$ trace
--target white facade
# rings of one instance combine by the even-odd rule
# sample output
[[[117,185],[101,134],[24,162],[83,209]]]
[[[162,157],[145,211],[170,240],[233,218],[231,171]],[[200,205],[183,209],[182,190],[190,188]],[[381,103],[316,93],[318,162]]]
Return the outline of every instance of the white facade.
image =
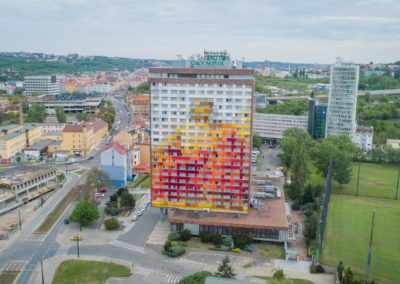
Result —
[[[61,89],[59,80],[56,76],[52,75],[46,75],[44,76],[25,76],[24,79],[24,88],[25,94],[29,96],[35,93],[37,93],[41,95],[45,95],[54,96],[58,95],[61,93]]]
[[[368,152],[372,150],[373,142],[373,127],[357,127],[354,137],[353,141],[356,145],[358,147],[363,150]]]
[[[282,139],[284,131],[289,128],[294,128],[292,127],[303,129],[307,132],[308,124],[308,116],[281,115],[275,114],[253,113],[253,133],[258,134],[261,138],[270,139]]]
[[[357,94],[359,78],[359,66],[354,65],[349,63],[345,63],[338,59],[335,65],[331,66],[330,90],[329,95],[328,109],[327,113],[326,136],[344,134],[348,134],[353,140],[356,129],[356,116]]]

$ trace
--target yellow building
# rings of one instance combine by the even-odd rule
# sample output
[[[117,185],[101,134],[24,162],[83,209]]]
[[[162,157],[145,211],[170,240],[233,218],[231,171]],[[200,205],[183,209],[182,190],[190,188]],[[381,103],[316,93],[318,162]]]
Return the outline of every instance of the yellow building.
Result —
[[[387,143],[386,141],[387,146],[389,146],[394,149],[397,150],[399,150],[400,148],[400,139],[387,139]]]
[[[14,156],[25,148],[33,144],[41,139],[42,133],[42,126],[38,124],[25,124],[24,126],[16,125],[11,125],[0,129],[0,162],[7,162],[7,160]]]
[[[100,119],[96,119],[91,121],[71,124],[66,125],[63,131],[63,141],[61,145],[61,150],[68,151],[70,155],[86,156],[94,149],[99,146],[103,138],[107,135],[108,129],[108,124],[104,121]]]

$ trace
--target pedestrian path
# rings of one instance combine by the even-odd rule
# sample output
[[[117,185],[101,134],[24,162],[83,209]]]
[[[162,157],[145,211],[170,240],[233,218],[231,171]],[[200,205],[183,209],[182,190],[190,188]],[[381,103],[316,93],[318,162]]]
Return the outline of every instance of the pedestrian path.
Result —
[[[198,267],[202,267],[202,269],[207,270],[211,270],[211,271],[215,269],[215,266],[208,264],[193,260],[190,259],[186,256],[179,258],[176,262],[183,265],[189,265]]]
[[[115,240],[111,242],[110,245],[124,249],[139,253],[144,254],[144,247],[139,246],[129,243],[117,240]]]
[[[178,276],[163,272],[160,270],[153,269],[151,268],[147,268],[136,264],[134,267],[134,273],[136,273],[145,277],[156,274],[162,274],[165,278],[163,279],[167,282],[166,283],[174,284],[177,283],[182,279]]]

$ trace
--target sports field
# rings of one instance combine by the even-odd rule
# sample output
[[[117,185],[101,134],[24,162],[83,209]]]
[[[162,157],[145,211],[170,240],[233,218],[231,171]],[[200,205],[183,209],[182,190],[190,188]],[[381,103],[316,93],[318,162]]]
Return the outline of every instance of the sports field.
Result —
[[[332,194],[328,212],[327,225],[323,244],[322,257],[323,264],[324,263],[336,266],[341,259],[346,265],[350,265],[355,272],[359,274],[364,273],[367,262],[368,247],[372,215],[372,210],[376,209],[375,227],[372,253],[371,268],[371,275],[379,279],[379,283],[398,283],[400,276],[400,200],[395,200],[360,197],[338,194]]]
[[[360,171],[359,192],[360,196],[376,197],[381,198],[388,198],[390,199],[395,197],[398,173],[398,168],[399,167],[368,163],[361,163]],[[350,183],[346,185],[343,185],[341,189],[336,181],[332,180],[332,187],[334,192],[346,194],[355,194],[357,185],[358,163],[353,163],[353,170],[352,179]],[[315,173],[315,168],[311,166],[310,184],[324,184],[324,178],[323,178]],[[399,200],[400,198],[400,189],[399,191]]]

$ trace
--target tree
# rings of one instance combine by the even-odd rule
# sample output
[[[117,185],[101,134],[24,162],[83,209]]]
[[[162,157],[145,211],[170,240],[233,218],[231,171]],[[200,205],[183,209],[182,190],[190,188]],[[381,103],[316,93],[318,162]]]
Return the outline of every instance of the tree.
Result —
[[[206,278],[214,275],[210,272],[206,271],[201,271],[185,277],[178,282],[178,284],[204,284],[206,280]]]
[[[253,134],[253,148],[257,148],[260,149],[262,144],[262,140],[260,136],[257,134]]]
[[[82,226],[86,226],[90,224],[92,222],[100,217],[99,212],[96,206],[89,202],[85,200],[82,200],[77,204],[72,213],[69,219],[73,222],[77,222],[81,224]]]
[[[218,275],[219,277],[226,278],[234,278],[236,274],[234,272],[233,268],[230,264],[230,258],[227,256],[225,256],[222,261],[218,268],[218,272],[215,274]]]
[[[109,131],[112,127],[114,123],[115,119],[115,114],[112,113],[108,111],[107,111],[103,113],[99,116],[99,117],[105,121],[105,123],[106,121],[108,125],[108,129]]]
[[[58,106],[55,108],[56,114],[56,116],[59,123],[66,123],[66,118],[64,110],[64,107],[62,106]]]
[[[88,121],[93,117],[89,114],[84,112],[79,112],[81,113],[77,113],[76,116],[76,120],[79,121]]]
[[[117,218],[111,217],[113,218],[105,219],[104,224],[106,229],[109,230],[113,230],[117,229],[120,225],[120,223]]]
[[[312,242],[316,237],[317,231],[318,221],[318,217],[317,213],[313,210],[311,210],[305,212],[304,232],[303,232],[307,246],[310,246]]]
[[[89,170],[86,181],[86,185],[92,189],[97,192],[98,191],[103,187],[107,187],[111,185],[111,180],[108,174],[96,167],[93,167]]]
[[[272,278],[278,281],[282,281],[286,279],[286,277],[283,270],[284,269],[278,268],[276,270],[275,268]]]
[[[306,152],[305,145],[301,144],[298,148],[293,154],[292,162],[291,166],[292,174],[292,181],[290,189],[290,196],[293,200],[299,204],[301,204],[302,200],[303,193],[304,187],[308,179],[309,173],[308,163],[309,161],[308,153]]]
[[[45,122],[45,119],[47,115],[44,105],[36,103],[33,103],[30,107],[28,111],[27,123],[28,122],[34,122],[41,123]]]
[[[342,279],[344,270],[344,266],[342,261],[340,261],[337,267],[337,271],[338,277],[341,282]]]
[[[133,195],[128,192],[125,192],[121,194],[120,199],[120,204],[122,208],[126,208],[130,209],[134,207],[135,205],[135,199]]]
[[[334,159],[333,168],[333,177],[339,184],[341,189],[343,184],[347,184],[351,181],[352,173],[352,159],[349,155],[342,152],[338,152]]]

